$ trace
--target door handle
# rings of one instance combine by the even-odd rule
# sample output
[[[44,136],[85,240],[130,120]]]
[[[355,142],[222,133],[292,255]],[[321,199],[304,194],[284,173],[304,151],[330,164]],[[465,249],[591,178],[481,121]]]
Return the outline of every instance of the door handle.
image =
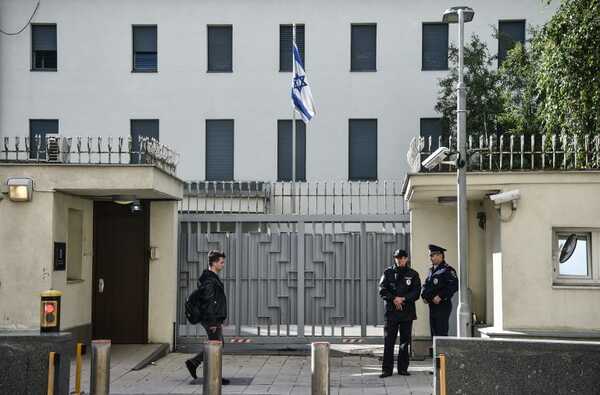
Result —
[[[99,278],[98,288],[98,292],[101,293],[103,293],[104,289],[104,282],[103,278]]]

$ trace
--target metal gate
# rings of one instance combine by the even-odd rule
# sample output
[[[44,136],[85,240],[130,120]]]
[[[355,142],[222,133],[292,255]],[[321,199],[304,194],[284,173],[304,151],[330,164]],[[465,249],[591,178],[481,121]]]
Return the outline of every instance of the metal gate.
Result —
[[[276,343],[302,343],[307,337],[325,339],[334,342],[369,342],[370,336],[380,339],[383,334],[383,306],[378,294],[378,283],[383,270],[392,263],[392,251],[397,248],[409,249],[408,221],[405,214],[384,215],[298,215],[181,213],[179,221],[178,306],[176,329],[177,343],[181,345],[202,341],[205,334],[200,326],[190,325],[185,318],[183,303],[196,286],[197,279],[207,266],[207,252],[212,249],[223,250],[227,256],[225,268],[221,274],[228,301],[228,319],[225,324],[224,333],[229,342]]]

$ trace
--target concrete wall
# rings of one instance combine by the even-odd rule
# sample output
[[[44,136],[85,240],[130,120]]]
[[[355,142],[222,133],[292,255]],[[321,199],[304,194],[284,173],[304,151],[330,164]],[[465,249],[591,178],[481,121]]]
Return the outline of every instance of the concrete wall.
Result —
[[[172,343],[173,337],[173,323],[176,319],[177,285],[177,203],[170,201],[160,202],[156,201],[151,203],[150,216],[150,247],[158,247],[159,255],[158,259],[150,261],[149,284],[149,308],[148,321],[149,329],[148,333],[150,342]]]
[[[508,395],[537,394],[597,394],[600,386],[600,342],[555,341],[494,339],[475,339],[444,337],[437,337],[434,343],[434,353],[446,355],[446,394],[504,394]],[[436,367],[434,381],[434,394],[441,394],[440,369]]]
[[[81,267],[81,279],[67,280],[67,271],[53,271],[52,276],[52,288],[63,292],[62,303],[63,313],[61,317],[61,327],[64,329],[91,324],[91,317],[93,278],[92,262],[93,252],[93,201],[57,192],[54,196],[53,225],[53,242],[67,242],[67,252],[72,246],[69,241],[68,219],[69,209],[76,209],[81,211],[83,215],[83,243]],[[74,263],[67,260],[67,266]]]
[[[54,204],[52,192],[44,191],[35,191],[31,202],[12,202],[6,197],[0,194],[0,328],[25,329],[35,329],[40,327],[40,293],[50,288],[52,283],[53,242],[52,237]],[[4,180],[9,174],[5,174],[0,166],[0,180]]]
[[[28,28],[19,36],[2,36],[0,42],[0,135],[28,135],[28,119],[59,119],[60,133],[64,135],[130,135],[130,119],[160,119],[160,140],[181,152],[180,176],[185,179],[205,179],[205,119],[235,119],[235,178],[271,180],[277,176],[277,119],[291,119],[291,108],[289,95],[291,74],[279,72],[279,24],[306,23],[306,69],[316,103],[317,115],[307,128],[307,180],[348,179],[348,118],[378,118],[378,178],[402,180],[406,167],[404,156],[411,138],[419,133],[419,117],[438,117],[434,110],[439,78],[446,75],[447,71],[422,71],[422,22],[440,22],[444,10],[457,2],[448,0],[397,1],[391,0],[274,1],[220,0],[194,1],[145,0],[142,6],[138,0],[117,0],[94,1],[54,0],[42,1],[33,22],[57,24],[58,72],[31,72],[31,32]],[[526,19],[528,24],[539,25],[548,19],[559,2],[553,2],[548,6],[537,0],[471,1],[462,2],[476,10],[474,21],[466,25],[465,37],[477,32],[495,54],[498,46],[491,29],[502,19]],[[377,72],[350,72],[350,23],[377,23]],[[131,73],[132,51],[131,24],[158,24],[158,73]],[[233,73],[207,73],[207,24],[233,24]],[[35,5],[33,1],[1,0],[0,5],[0,25],[6,30],[18,30],[30,15]],[[456,25],[450,25],[449,36],[453,42],[457,34]]]

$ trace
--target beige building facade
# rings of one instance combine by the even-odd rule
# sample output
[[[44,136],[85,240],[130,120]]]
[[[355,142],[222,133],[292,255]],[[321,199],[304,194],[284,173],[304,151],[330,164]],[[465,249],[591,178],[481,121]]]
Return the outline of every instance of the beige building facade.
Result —
[[[26,178],[33,180],[33,193],[30,201],[12,202],[7,193],[0,195],[0,295],[0,329],[38,329],[40,325],[40,293],[49,289],[62,290],[61,311],[61,329],[73,332],[79,340],[110,336],[112,328],[137,336],[146,342],[172,343],[176,304],[177,232],[177,204],[183,194],[183,183],[174,176],[153,165],[98,165],[31,163],[0,163],[0,183],[5,184],[9,179]],[[130,210],[131,204],[120,205],[115,202],[120,196],[140,201],[142,210],[136,214]],[[131,221],[141,224],[140,236],[110,237],[129,234]],[[57,249],[62,243],[67,264],[57,268]],[[111,211],[113,206],[117,212],[109,218],[99,218],[99,209]],[[132,323],[119,326],[120,316],[132,314]],[[133,276],[127,271],[129,266],[138,268],[144,276]],[[140,318],[136,320],[136,310],[140,310]],[[110,299],[103,300],[103,295],[111,295]]]
[[[598,308],[600,301],[599,233],[600,225],[600,201],[594,197],[600,193],[600,171],[507,171],[503,172],[468,172],[468,218],[469,246],[468,271],[472,310],[483,335],[571,337],[600,337],[600,316]],[[456,175],[452,173],[417,173],[408,176],[405,185],[405,197],[409,205],[411,228],[411,246],[413,267],[424,275],[428,271],[427,244],[432,243],[448,247],[447,261],[458,270],[457,248],[456,193]],[[559,263],[559,256],[566,237],[574,233],[578,240],[574,255],[564,263]],[[518,190],[520,195],[517,200],[496,204],[488,197],[493,194]],[[419,319],[416,325],[416,336],[428,336],[429,329],[426,319]],[[427,318],[427,306],[419,303],[419,317]]]

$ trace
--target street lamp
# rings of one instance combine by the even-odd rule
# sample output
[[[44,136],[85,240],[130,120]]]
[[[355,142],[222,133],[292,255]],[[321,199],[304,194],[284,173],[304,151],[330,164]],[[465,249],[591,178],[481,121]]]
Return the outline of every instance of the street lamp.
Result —
[[[459,296],[457,333],[459,337],[471,337],[471,310],[468,292],[468,235],[467,212],[466,177],[466,95],[463,77],[464,49],[464,23],[472,21],[475,12],[470,7],[460,6],[450,8],[444,12],[442,22],[447,23],[458,23],[459,45],[459,62],[457,92],[457,143],[459,155],[457,162],[457,206],[458,228],[458,252],[459,260],[458,264],[459,278]]]

